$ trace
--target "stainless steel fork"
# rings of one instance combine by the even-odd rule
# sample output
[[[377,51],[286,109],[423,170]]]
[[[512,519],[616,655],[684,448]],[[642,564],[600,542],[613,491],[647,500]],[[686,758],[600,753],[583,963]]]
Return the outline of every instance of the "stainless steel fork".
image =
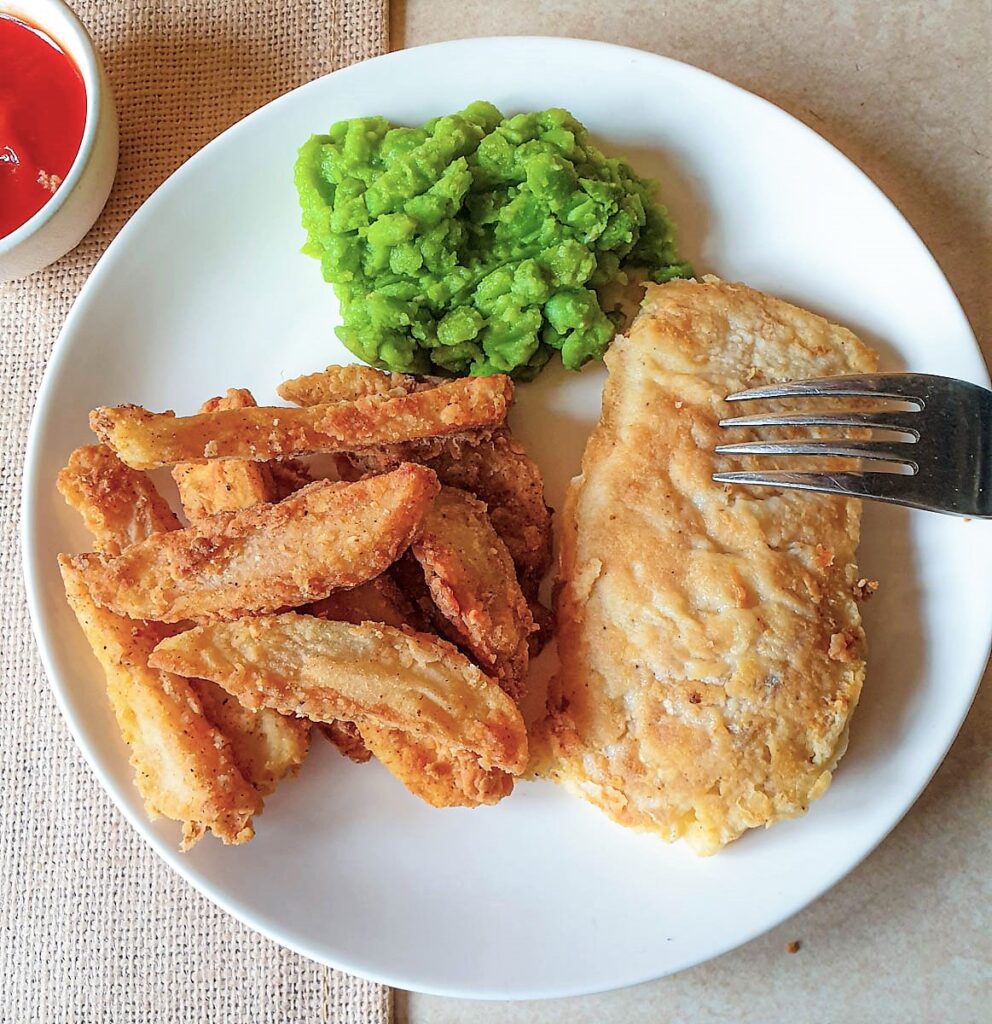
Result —
[[[715,451],[725,455],[784,456],[828,456],[872,460],[909,467],[910,472],[793,472],[785,470],[724,472],[712,476],[718,482],[814,491],[881,501],[953,515],[992,519],[992,391],[968,382],[933,375],[888,373],[884,374],[830,377],[759,387],[729,395],[726,400],[734,403],[761,399],[824,398],[855,397],[861,399],[895,400],[913,406],[899,411],[781,413],[742,416],[721,420],[721,428],[793,427],[870,428],[906,435],[899,439],[871,439],[756,441],[719,445]]]

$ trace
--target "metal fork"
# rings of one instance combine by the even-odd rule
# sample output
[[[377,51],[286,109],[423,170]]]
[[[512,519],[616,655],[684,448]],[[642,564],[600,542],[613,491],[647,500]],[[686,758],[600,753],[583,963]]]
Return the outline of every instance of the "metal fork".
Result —
[[[742,416],[721,420],[721,428],[792,427],[871,428],[908,434],[906,439],[774,441],[752,441],[716,446],[716,452],[729,455],[842,457],[896,463],[910,468],[910,472],[793,472],[785,470],[725,472],[713,474],[716,482],[812,491],[882,501],[946,514],[992,519],[992,391],[965,381],[924,374],[886,373],[882,374],[828,377],[753,388],[727,396],[728,403],[767,399],[856,397],[862,399],[886,399],[911,404],[913,408],[896,411],[784,413]]]

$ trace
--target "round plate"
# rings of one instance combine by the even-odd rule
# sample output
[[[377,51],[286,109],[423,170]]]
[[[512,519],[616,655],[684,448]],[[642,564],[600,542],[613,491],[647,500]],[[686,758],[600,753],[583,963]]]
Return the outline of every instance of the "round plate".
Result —
[[[940,270],[903,218],[863,174],[816,134],[769,103],[695,68],[650,54],[593,42],[536,37],[457,41],[390,54],[310,83],[253,114],[207,146],[157,191],[111,244],[69,316],[44,380],[30,437],[23,521],[27,586],[39,645],[58,700],[86,757],[123,812],[162,857],[202,892],[252,927],[316,960],[404,988],[466,997],[525,998],[570,995],[623,986],[686,968],[747,941],[802,908],[857,864],[906,812],[939,764],[968,709],[988,654],[992,614],[992,534],[981,524],[881,507],[866,508],[862,564],[883,586],[865,612],[872,651],[868,680],[837,781],[805,818],[749,835],[709,860],[616,825],[550,783],[524,784],[495,809],[436,811],[414,799],[379,765],[353,766],[318,739],[300,777],[270,797],[251,844],[230,849],[209,838],[181,856],[175,823],[146,821],[93,658],[63,600],[55,553],[88,547],[82,525],[55,492],[55,476],[74,446],[88,441],[87,412],[96,405],[129,402],[186,413],[230,386],[250,387],[260,403],[272,403],[280,380],[350,358],[331,333],[337,306],[314,261],[304,257],[292,168],[298,145],[337,119],[379,112],[397,123],[418,123],[485,97],[508,112],[567,106],[610,151],[627,154],[639,172],[656,176],[696,268],[778,294],[849,326],[880,350],[885,365],[988,382],[972,333]],[[512,422],[545,470],[550,502],[558,505],[598,411],[601,369],[570,375],[553,367],[521,389]]]

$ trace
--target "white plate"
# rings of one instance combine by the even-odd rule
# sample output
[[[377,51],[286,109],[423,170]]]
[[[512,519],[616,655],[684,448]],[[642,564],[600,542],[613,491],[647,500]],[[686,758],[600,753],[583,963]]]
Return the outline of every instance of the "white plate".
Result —
[[[434,811],[412,798],[379,765],[353,767],[319,740],[299,779],[268,799],[255,841],[235,850],[208,839],[182,857],[175,824],[146,822],[95,664],[62,597],[54,555],[88,545],[81,525],[55,492],[54,478],[73,446],[88,441],[87,412],[92,406],[130,401],[187,413],[228,386],[249,386],[264,404],[281,379],[350,358],[332,336],[335,304],[316,262],[304,257],[291,169],[298,144],[339,118],[380,112],[401,123],[416,123],[486,97],[508,112],[566,105],[611,149],[628,154],[639,171],[663,176],[663,191],[696,267],[787,297],[848,325],[879,348],[887,365],[988,382],[972,333],[944,277],[909,225],[863,174],[814,133],[775,107],[699,70],[653,55],[597,43],[558,39],[518,38],[459,41],[396,53],[336,73],[277,100],[234,127],[188,162],[146,203],[113,243],[78,298],[44,380],[30,438],[23,521],[28,594],[43,658],[65,716],[95,772],[132,823],[168,863],[219,905],[274,939],[317,960],[405,988],[460,996],[528,998],[584,993],[651,979],[703,961],[748,940],[797,911],[856,865],[906,812],[943,757],[968,708],[987,657],[992,619],[992,534],[985,525],[879,507],[866,510],[863,569],[884,585],[865,612],[872,649],[870,675],[836,783],[806,817],[745,838],[711,860],[617,827],[592,808],[548,784],[520,785],[511,798],[493,809]],[[546,471],[550,500],[558,504],[598,410],[599,369],[572,376],[549,368],[535,385],[523,387],[513,422]]]

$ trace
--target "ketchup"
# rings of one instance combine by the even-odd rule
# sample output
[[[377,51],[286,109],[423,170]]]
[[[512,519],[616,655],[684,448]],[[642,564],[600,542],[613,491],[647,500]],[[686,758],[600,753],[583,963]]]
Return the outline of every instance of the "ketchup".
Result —
[[[33,26],[6,15],[0,15],[0,238],[9,234],[37,213],[52,196],[71,168],[81,143],[86,115],[86,95],[83,81],[75,64],[57,44]]]

